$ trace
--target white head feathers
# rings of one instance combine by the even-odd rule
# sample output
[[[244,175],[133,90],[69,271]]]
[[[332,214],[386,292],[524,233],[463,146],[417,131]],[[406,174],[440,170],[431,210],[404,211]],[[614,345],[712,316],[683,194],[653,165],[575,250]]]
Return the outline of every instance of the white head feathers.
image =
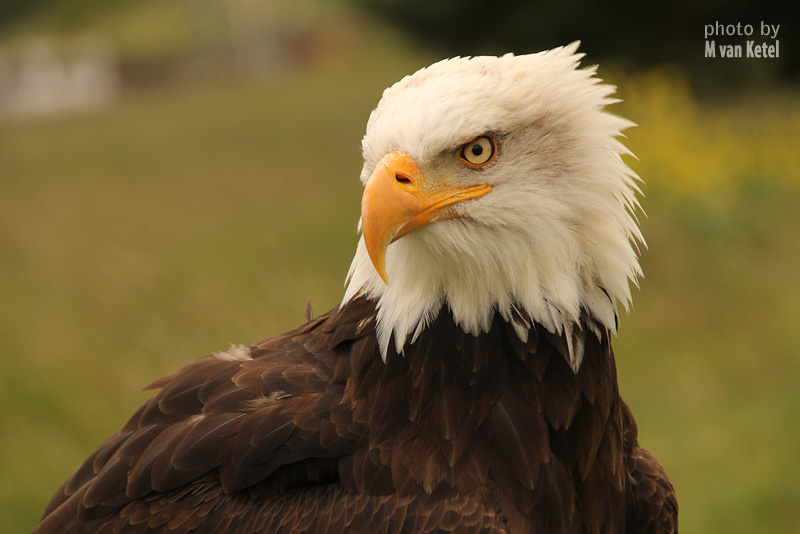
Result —
[[[615,332],[617,301],[627,309],[631,298],[629,285],[641,274],[637,256],[638,244],[644,244],[633,213],[638,209],[636,176],[620,158],[629,152],[616,138],[633,123],[603,111],[603,107],[618,101],[610,97],[615,88],[600,83],[594,68],[578,69],[577,44],[526,56],[458,58],[441,61],[404,78],[386,91],[370,118],[362,145],[365,164],[360,178],[366,183],[382,156],[399,149],[413,158],[423,172],[443,182],[469,185],[486,182],[493,188],[486,196],[456,204],[462,217],[425,225],[391,244],[386,253],[387,287],[374,269],[361,238],[350,270],[344,304],[361,292],[378,301],[378,334],[384,358],[393,337],[398,353],[419,334],[446,304],[457,322],[466,332],[477,334],[488,329],[496,312],[509,319],[515,306],[552,332],[570,331],[584,309],[609,330]],[[497,158],[489,167],[475,170],[459,164],[455,155],[462,144],[487,132],[497,139]],[[582,354],[573,354],[573,365],[577,370]]]

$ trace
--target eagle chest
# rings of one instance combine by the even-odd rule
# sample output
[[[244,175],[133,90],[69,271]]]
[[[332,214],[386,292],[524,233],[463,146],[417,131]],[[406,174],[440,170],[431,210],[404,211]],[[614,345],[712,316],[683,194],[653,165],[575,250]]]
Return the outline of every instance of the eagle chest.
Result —
[[[370,430],[358,445],[353,461],[353,489],[359,493],[447,499],[456,495],[476,495],[511,523],[553,532],[581,532],[581,524],[592,523],[598,533],[619,525],[623,514],[623,435],[613,354],[606,339],[600,340],[593,333],[584,337],[585,360],[577,375],[569,368],[565,339],[534,325],[523,343],[511,326],[498,317],[488,332],[475,336],[464,333],[444,310],[430,327],[400,354],[390,352],[385,363],[377,356],[355,372],[350,386],[355,420]]]

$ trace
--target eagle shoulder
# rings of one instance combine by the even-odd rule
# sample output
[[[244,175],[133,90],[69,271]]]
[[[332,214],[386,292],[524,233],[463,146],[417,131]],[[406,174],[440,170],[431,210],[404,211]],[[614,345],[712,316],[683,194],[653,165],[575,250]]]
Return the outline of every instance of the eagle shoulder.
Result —
[[[627,509],[627,534],[678,534],[678,503],[674,488],[664,469],[651,453],[639,445],[637,435],[637,427],[629,407],[623,401],[623,416],[626,428],[625,438],[627,485],[626,503]]]
[[[347,353],[338,347],[360,336],[358,308],[344,313],[331,312],[310,321],[295,330],[247,347],[237,347],[187,364],[171,376],[155,381],[144,389],[160,389],[137,410],[126,424],[98,447],[57,492],[44,512],[43,520],[35,532],[92,531],[88,526],[116,514],[136,520],[141,514],[130,516],[141,502],[154,502],[162,496],[191,491],[200,501],[212,494],[229,494],[261,484],[262,492],[312,484],[323,484],[338,477],[341,461],[353,452],[363,428],[352,420],[352,412],[343,402]]]

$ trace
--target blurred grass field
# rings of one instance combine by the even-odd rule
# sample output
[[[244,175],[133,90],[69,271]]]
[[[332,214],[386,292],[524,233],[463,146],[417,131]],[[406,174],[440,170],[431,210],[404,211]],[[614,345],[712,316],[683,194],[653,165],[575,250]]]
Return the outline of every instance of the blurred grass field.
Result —
[[[138,389],[188,361],[236,343],[250,343],[300,324],[307,296],[318,314],[337,304],[355,244],[360,195],[360,140],[367,117],[384,87],[436,58],[398,41],[355,37],[346,52],[269,80],[241,78],[197,85],[177,84],[162,90],[128,94],[115,108],[97,114],[0,125],[0,426],[0,533],[30,532],[54,490],[106,436],[121,425],[148,395]],[[649,245],[642,258],[645,274],[630,317],[624,317],[616,345],[622,393],[638,419],[642,442],[663,462],[677,489],[681,508],[681,531],[687,534],[800,532],[800,412],[800,204],[800,93],[756,94],[698,103],[676,70],[627,75],[612,75],[625,102],[613,109],[641,125],[628,133],[628,144],[640,159],[629,161],[646,182],[642,226]]]

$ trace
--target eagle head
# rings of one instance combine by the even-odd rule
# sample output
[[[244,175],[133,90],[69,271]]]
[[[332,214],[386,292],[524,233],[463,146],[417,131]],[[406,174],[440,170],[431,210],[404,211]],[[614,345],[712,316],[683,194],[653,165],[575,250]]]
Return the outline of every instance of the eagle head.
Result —
[[[569,332],[585,312],[601,327],[616,332],[618,301],[628,310],[631,295],[629,286],[641,273],[637,256],[639,245],[644,243],[636,221],[638,177],[620,158],[629,152],[617,139],[632,122],[604,111],[606,105],[614,103],[614,87],[601,83],[594,68],[579,69],[578,43],[546,52],[518,56],[455,58],[441,61],[408,76],[386,90],[370,117],[362,144],[364,162],[361,179],[365,186],[359,227],[362,233],[349,273],[344,304],[360,294],[377,301],[377,331],[384,359],[393,339],[397,353],[414,340],[442,310],[448,310],[463,331],[476,335],[489,329],[496,313],[507,319],[519,313],[554,333]],[[582,354],[570,355],[572,367],[577,371]],[[518,328],[519,336],[527,337],[528,328]]]

